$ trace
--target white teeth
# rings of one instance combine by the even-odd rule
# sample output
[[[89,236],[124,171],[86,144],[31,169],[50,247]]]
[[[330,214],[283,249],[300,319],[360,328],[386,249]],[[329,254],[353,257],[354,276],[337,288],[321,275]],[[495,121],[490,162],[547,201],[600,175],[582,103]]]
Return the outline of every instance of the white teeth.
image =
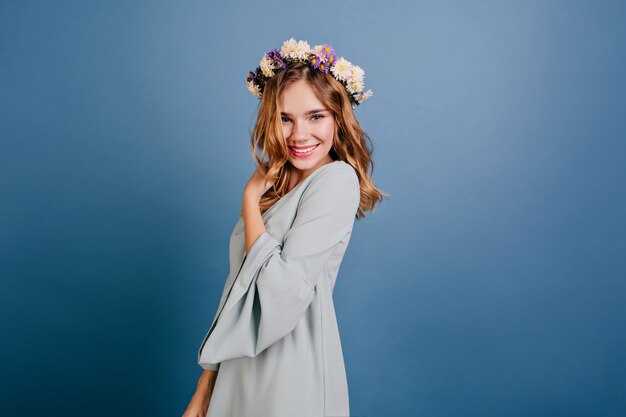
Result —
[[[299,149],[291,148],[291,149],[298,153],[307,153],[309,152],[317,146],[318,145],[314,145],[314,146],[308,148],[297,150]]]

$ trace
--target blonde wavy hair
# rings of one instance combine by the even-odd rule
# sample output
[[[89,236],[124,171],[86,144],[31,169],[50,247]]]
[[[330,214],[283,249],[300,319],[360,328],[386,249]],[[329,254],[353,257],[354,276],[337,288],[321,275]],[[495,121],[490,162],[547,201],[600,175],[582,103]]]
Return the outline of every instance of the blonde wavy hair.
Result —
[[[299,80],[305,80],[322,104],[333,113],[335,122],[333,142],[329,155],[333,160],[342,160],[355,168],[360,184],[360,203],[356,215],[357,219],[363,218],[366,211],[374,212],[376,204],[389,194],[383,192],[374,185],[371,179],[374,167],[372,156],[373,146],[370,138],[361,127],[355,116],[350,100],[343,85],[331,75],[311,68],[305,63],[295,62],[287,65],[285,69],[278,72],[265,84],[259,106],[257,119],[251,134],[251,150],[256,165],[267,181],[273,182],[273,186],[262,196],[259,205],[262,214],[287,193],[290,177],[288,158],[288,149],[282,130],[282,123],[279,106],[279,99],[286,87]]]

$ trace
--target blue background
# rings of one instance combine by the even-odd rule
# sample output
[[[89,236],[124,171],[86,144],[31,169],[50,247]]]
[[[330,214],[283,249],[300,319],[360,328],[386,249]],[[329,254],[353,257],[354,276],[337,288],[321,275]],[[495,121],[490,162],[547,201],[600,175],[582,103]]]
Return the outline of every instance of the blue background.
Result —
[[[0,258],[2,325],[0,415],[181,416],[201,375],[196,353],[215,313],[228,268],[228,239],[238,216],[241,192],[253,169],[248,143],[258,101],[246,91],[245,75],[256,67],[263,53],[291,37],[334,46],[338,54],[365,69],[365,85],[375,93],[356,113],[374,143],[374,183],[390,195],[367,219],[357,222],[334,294],[348,374],[352,415],[361,417],[404,416],[452,417],[473,416],[622,416],[626,414],[626,173],[625,2],[614,1],[343,1],[339,2],[109,1],[0,1]]]

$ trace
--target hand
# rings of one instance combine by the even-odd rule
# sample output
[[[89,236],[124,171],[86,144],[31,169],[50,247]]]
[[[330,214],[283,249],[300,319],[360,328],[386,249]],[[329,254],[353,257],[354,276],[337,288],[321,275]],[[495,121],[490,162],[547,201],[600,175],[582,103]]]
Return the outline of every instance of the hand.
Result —
[[[249,198],[254,199],[255,202],[258,202],[266,191],[274,184],[274,183],[265,181],[265,179],[258,167],[248,181],[246,185],[243,193],[244,199]]]
[[[203,395],[197,391],[196,391],[182,417],[206,417],[209,403],[211,396]]]

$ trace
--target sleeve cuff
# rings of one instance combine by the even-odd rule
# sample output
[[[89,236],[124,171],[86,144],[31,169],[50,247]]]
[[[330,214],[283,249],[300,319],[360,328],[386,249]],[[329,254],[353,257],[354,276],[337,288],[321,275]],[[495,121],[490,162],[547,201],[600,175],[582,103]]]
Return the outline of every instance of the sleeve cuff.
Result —
[[[199,365],[205,370],[218,371],[220,366],[220,363],[214,364],[204,364],[200,363]]]

